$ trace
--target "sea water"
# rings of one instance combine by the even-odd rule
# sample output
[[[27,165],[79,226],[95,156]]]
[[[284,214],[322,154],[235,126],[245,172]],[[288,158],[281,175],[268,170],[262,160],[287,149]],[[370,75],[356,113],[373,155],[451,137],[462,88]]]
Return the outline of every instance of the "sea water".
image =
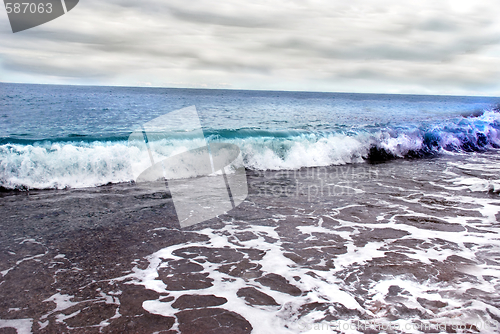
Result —
[[[141,124],[172,111],[193,105],[198,109],[206,140],[234,143],[240,147],[246,168],[257,170],[297,169],[303,167],[338,165],[399,157],[459,152],[476,152],[498,147],[500,142],[497,136],[500,117],[493,109],[500,102],[499,98],[317,93],[139,88],[91,87],[1,84],[0,119],[0,186],[9,189],[38,189],[91,187],[105,184],[132,181],[130,165],[132,151],[128,147],[127,136]],[[197,144],[173,138],[163,144],[167,147],[186,149]]]

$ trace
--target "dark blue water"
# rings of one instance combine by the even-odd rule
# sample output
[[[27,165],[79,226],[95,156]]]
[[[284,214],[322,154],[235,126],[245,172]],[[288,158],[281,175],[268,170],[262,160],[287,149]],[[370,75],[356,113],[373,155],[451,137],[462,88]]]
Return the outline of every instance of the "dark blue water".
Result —
[[[128,161],[131,157],[127,147],[127,137],[140,125],[162,115],[181,108],[194,105],[199,114],[205,135],[209,140],[233,142],[241,148],[246,167],[258,169],[294,169],[306,166],[317,166],[379,160],[396,157],[419,156],[444,152],[469,152],[492,149],[499,146],[500,116],[494,109],[500,104],[500,98],[330,93],[143,88],[2,84],[0,89],[0,186],[9,188],[22,187],[52,188],[89,186],[130,180]],[[170,146],[190,145],[172,140]]]
[[[96,138],[125,138],[136,126],[168,112],[188,106],[195,105],[202,119],[202,124],[206,130],[227,130],[250,129],[271,131],[288,130],[323,131],[346,131],[351,128],[366,128],[435,122],[482,111],[500,103],[500,98],[365,94],[285,92],[213,90],[185,89],[139,88],[71,86],[7,84],[0,84],[0,136],[6,143],[16,139],[37,140],[47,139],[56,140],[87,137]]]

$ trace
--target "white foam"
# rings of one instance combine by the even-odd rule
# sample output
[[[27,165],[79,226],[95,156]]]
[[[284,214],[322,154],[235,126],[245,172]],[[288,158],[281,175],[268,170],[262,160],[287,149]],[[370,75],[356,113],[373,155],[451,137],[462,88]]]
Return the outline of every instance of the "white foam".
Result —
[[[0,319],[0,328],[15,328],[18,334],[25,334],[32,333],[32,329],[33,319],[10,319],[6,320]]]
[[[96,142],[90,143],[77,142],[57,143],[44,143],[33,145],[8,144],[0,145],[0,186],[7,188],[78,188],[98,186],[110,183],[129,182],[135,179],[133,171],[142,171],[151,166],[149,155],[137,146],[129,146],[127,142]],[[364,162],[373,145],[398,157],[403,157],[413,151],[418,152],[425,148],[424,132],[416,128],[396,129],[387,128],[374,132],[358,131],[349,135],[337,133],[305,133],[288,137],[250,136],[222,141],[237,145],[241,151],[246,168],[261,170],[295,170],[304,167],[314,167]],[[148,142],[154,161],[199,147],[204,144],[204,140],[198,138],[186,139],[163,139]],[[490,143],[500,144],[500,134],[492,124],[499,121],[499,113],[486,113],[482,116],[487,122],[477,129],[468,119],[473,132],[480,132],[488,137]],[[459,149],[464,135],[474,136],[470,134],[443,130],[444,124],[434,129],[440,135],[438,152],[450,154],[441,148],[450,146]],[[486,186],[496,191],[499,185],[495,184]],[[452,128],[459,126],[453,122]]]
[[[36,259],[44,256],[48,253],[48,249],[39,242],[38,242],[33,239],[25,239],[18,244],[31,243],[42,245],[44,249],[44,253],[42,253],[34,255],[30,255],[23,258],[17,261],[16,261],[15,265],[7,269],[0,272],[0,274],[4,277],[12,270],[16,268],[20,264],[26,261],[28,261]]]
[[[315,271],[316,278],[307,274],[310,269],[300,267],[285,256],[280,242],[272,244],[265,241],[264,236],[275,239],[280,239],[273,227],[253,226],[247,230],[253,232],[259,238],[240,242],[242,246],[236,247],[228,238],[235,233],[245,231],[240,229],[236,230],[232,225],[226,225],[223,229],[215,231],[208,229],[196,232],[209,236],[209,241],[201,243],[190,243],[189,246],[196,246],[214,248],[224,248],[228,246],[234,249],[244,248],[259,249],[265,252],[265,256],[257,262],[262,266],[263,273],[272,273],[281,275],[307,293],[301,296],[293,296],[273,290],[253,280],[250,285],[274,298],[280,304],[285,306],[280,308],[272,306],[250,306],[241,298],[237,296],[237,292],[240,288],[250,286],[246,279],[229,276],[217,270],[218,266],[208,262],[200,263],[213,281],[213,286],[202,290],[168,291],[171,296],[178,297],[184,294],[214,294],[220,297],[224,297],[229,301],[220,307],[233,311],[241,315],[250,322],[256,333],[265,333],[271,331],[275,333],[297,333],[297,327],[293,315],[301,305],[312,302],[322,302],[326,300],[340,303],[351,309],[362,309],[353,296],[340,288],[341,282],[327,272]],[[182,244],[168,247],[148,257],[150,264],[148,268],[143,270],[136,267],[133,274],[125,276],[119,280],[133,278],[136,283],[159,292],[165,292],[166,285],[159,279],[157,270],[161,265],[163,259],[180,259],[172,253],[188,245]],[[156,300],[145,301],[143,307],[150,312],[166,316],[170,316],[179,311],[174,309],[167,303]],[[302,279],[298,282],[293,278],[298,276]]]
[[[81,146],[72,144],[53,144],[49,146],[15,145],[9,144],[0,146],[0,185],[7,188],[23,187],[43,189],[54,188],[62,189],[67,187],[80,188],[97,186],[111,182],[115,183],[130,181],[128,147],[122,143],[95,143]]]
[[[74,296],[62,294],[61,293],[57,293],[44,300],[43,302],[54,302],[57,306],[48,313],[41,317],[40,320],[42,320],[46,318],[50,315],[67,309],[75,305],[79,304],[78,302],[74,302],[70,300],[74,298]]]
[[[313,134],[294,137],[286,140],[275,140],[272,138],[265,138],[259,137],[234,140],[230,142],[239,145],[242,151],[246,167],[261,170],[272,170],[297,169],[303,167],[325,166],[332,165],[340,165],[351,163],[362,162],[368,151],[373,140],[368,134],[361,134],[357,136],[349,136],[337,134],[332,134],[324,136],[320,136]]]
[[[133,273],[117,280],[128,280],[159,292],[166,292],[166,286],[158,277],[158,268],[166,264],[165,259],[181,259],[173,253],[187,246],[214,248],[253,249],[264,251],[265,255],[259,262],[262,272],[279,274],[304,292],[301,296],[294,296],[272,290],[256,281],[227,275],[218,270],[219,264],[203,261],[198,262],[213,281],[213,286],[200,290],[168,291],[175,299],[184,294],[211,294],[226,298],[228,302],[218,307],[238,313],[250,322],[255,333],[297,333],[301,332],[318,333],[322,332],[313,328],[308,331],[303,330],[303,324],[314,324],[325,317],[324,311],[316,311],[299,316],[299,307],[309,303],[339,303],[350,309],[373,315],[375,323],[407,326],[405,332],[421,332],[411,327],[416,324],[410,319],[389,320],[384,315],[391,307],[385,299],[391,286],[397,285],[409,294],[404,302],[405,306],[428,314],[431,320],[419,319],[428,324],[451,324],[455,318],[472,323],[481,323],[489,318],[478,317],[479,311],[492,307],[481,302],[464,305],[461,297],[469,288],[476,288],[489,293],[497,292],[493,282],[483,280],[482,275],[499,276],[500,266],[482,264],[462,266],[456,269],[474,276],[479,280],[475,284],[467,281],[446,284],[414,281],[410,276],[388,276],[382,280],[371,285],[368,295],[372,296],[372,303],[380,303],[373,310],[380,308],[381,314],[370,312],[370,301],[363,307],[357,302],[355,293],[335,274],[358,268],[376,258],[384,257],[391,240],[369,242],[361,247],[355,246],[351,238],[361,229],[391,228],[405,230],[409,235],[399,239],[420,239],[424,243],[438,238],[458,245],[459,249],[436,246],[429,248],[413,248],[403,252],[407,257],[429,264],[436,260],[441,262],[453,255],[475,260],[477,250],[483,247],[494,253],[498,251],[498,246],[491,248],[500,232],[500,228],[490,228],[489,233],[453,232],[428,230],[408,225],[395,223],[394,217],[379,219],[377,223],[336,219],[337,214],[350,206],[332,208],[328,217],[337,221],[343,227],[348,226],[354,228],[353,232],[332,230],[322,226],[323,218],[312,215],[317,224],[297,227],[297,234],[310,234],[311,241],[319,234],[339,235],[346,240],[347,252],[335,256],[333,269],[326,271],[298,265],[285,256],[280,237],[274,227],[251,225],[246,226],[229,224],[218,230],[205,229],[197,232],[208,237],[207,241],[173,245],[157,252],[148,257],[150,264],[146,269],[134,268]],[[236,295],[239,288],[251,286],[275,299],[282,306],[252,306]],[[478,210],[486,215],[479,224],[488,222],[500,209],[496,204],[500,201],[463,196],[452,200],[478,205]],[[171,302],[162,302],[158,299],[144,302],[143,307],[149,312],[165,316],[171,316],[180,311],[171,307]],[[432,301],[440,301],[448,305],[430,314],[416,299],[420,297]],[[252,232],[258,238],[239,242],[237,246],[231,242],[233,235],[242,232]],[[454,224],[471,224],[467,216],[439,217]],[[410,210],[405,206],[393,204],[390,208],[403,210],[407,215],[432,218],[428,215]],[[278,221],[288,218],[281,215],[274,215],[273,220]],[[465,247],[464,243],[474,243],[478,248]],[[266,242],[265,236],[277,241],[272,243]],[[351,328],[342,332],[359,332]],[[338,322],[353,323],[352,319]],[[445,196],[439,193],[431,196]],[[301,277],[298,282],[294,277]]]
[[[146,169],[151,166],[149,159],[143,159],[144,152],[133,146],[129,147],[126,142],[95,142],[91,143],[62,143],[31,145],[8,144],[0,146],[0,186],[7,188],[49,189],[80,188],[99,186],[110,183],[130,182],[134,180],[133,171]],[[273,138],[251,138],[226,141],[240,146],[246,168],[265,170],[297,169],[302,167],[336,165],[349,163],[362,162],[367,153],[372,141],[367,135],[352,137],[341,135],[331,135],[324,138],[313,135],[294,138],[283,142]],[[172,141],[162,140],[150,143],[154,159],[159,160],[161,156],[171,156],[199,146],[199,141],[180,140]]]
[[[450,169],[455,168],[467,174],[467,171],[474,171],[476,175],[474,176],[466,176],[451,172],[450,173],[451,178],[445,180],[448,182],[454,185],[447,189],[454,189],[458,190],[463,189],[468,189],[475,192],[485,192],[500,193],[500,181],[499,177],[500,169],[500,161],[491,156],[480,156],[475,155],[471,156],[464,156],[464,161],[456,162],[448,162]]]

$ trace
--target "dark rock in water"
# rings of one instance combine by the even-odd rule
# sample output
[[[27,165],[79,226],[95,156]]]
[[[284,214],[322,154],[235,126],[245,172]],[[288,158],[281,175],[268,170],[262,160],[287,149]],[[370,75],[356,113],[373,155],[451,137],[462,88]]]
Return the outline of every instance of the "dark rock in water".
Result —
[[[174,333],[174,332],[167,331],[172,327],[175,322],[175,317],[166,317],[145,312],[144,314],[132,317],[121,317],[111,320],[109,326],[105,327],[102,332],[105,333],[140,333],[149,332],[147,333],[159,332],[167,334]],[[146,327],[148,331],[145,331]]]
[[[197,334],[242,334],[251,333],[253,328],[249,322],[239,314],[220,308],[205,308],[207,309],[181,311],[175,314],[179,323],[179,328],[182,333]]]
[[[369,151],[368,155],[366,159],[369,163],[374,164],[388,161],[397,158],[393,154],[386,150],[385,149],[374,146],[372,146]]]
[[[154,291],[146,289],[142,286],[134,285],[124,285],[122,289],[122,293],[119,297],[120,303],[119,311],[122,316],[132,316],[147,313],[142,307],[142,303],[147,300],[155,300],[159,298],[159,294]]]
[[[393,285],[389,287],[387,296],[396,296],[404,292],[404,289],[396,285]]]
[[[65,321],[68,326],[72,327],[95,326],[100,324],[101,322],[110,318],[114,315],[117,307],[114,305],[102,303],[91,305],[80,310],[80,312],[74,316],[67,319]]]
[[[427,309],[433,309],[442,308],[448,306],[448,303],[437,300],[429,300],[424,298],[418,297],[417,300],[422,306],[423,307]]]
[[[181,295],[172,305],[173,308],[181,309],[196,308],[200,308],[214,306],[218,306],[227,303],[227,299],[222,297],[218,297],[214,295]]]
[[[427,313],[417,308],[411,308],[402,303],[394,303],[389,305],[386,313],[385,314],[388,319],[393,320],[404,319],[417,318],[424,319],[428,318]]]
[[[202,289],[212,286],[213,279],[209,278],[209,273],[200,273],[204,268],[200,264],[192,262],[192,260],[181,259],[179,260],[164,261],[168,265],[164,265],[158,269],[158,276],[167,286],[167,290],[177,291],[181,290]]]
[[[477,144],[480,148],[484,148],[488,143],[488,138],[482,133],[477,133],[476,138],[477,136]]]
[[[222,272],[234,277],[242,277],[247,279],[260,277],[262,275],[262,271],[260,270],[262,267],[260,264],[251,262],[245,259],[237,263],[234,263],[221,265],[218,269],[218,271]]]
[[[358,247],[363,247],[368,243],[374,241],[383,241],[389,239],[398,239],[411,234],[402,230],[390,228],[380,228],[378,229],[360,229],[360,233],[356,236],[354,244]]]
[[[16,334],[18,333],[16,329],[12,327],[8,327],[4,328],[0,328],[0,333],[3,334]]]
[[[171,276],[166,276],[159,272],[159,276],[163,283],[167,285],[167,290],[175,291],[186,290],[191,290],[204,289],[212,286],[213,279],[209,278],[209,273],[193,273],[179,274]]]
[[[310,313],[317,312],[321,312],[327,315],[320,321],[332,321],[341,319],[356,318],[354,317],[362,318],[362,314],[359,310],[351,309],[346,308],[345,306],[339,303],[325,303],[316,302],[302,305],[298,311],[300,318]]]
[[[284,256],[288,258],[298,264],[303,265],[314,266],[315,269],[319,269],[318,266],[325,257],[331,258],[335,257],[327,253],[324,249],[319,250],[310,248],[308,249],[298,249],[293,251],[295,252],[284,253]],[[335,267],[331,259],[327,259],[325,264],[321,270],[328,270]],[[337,254],[341,253],[343,249],[333,248],[333,252],[337,249]]]
[[[166,275],[182,273],[195,272],[199,272],[205,269],[201,265],[190,260],[180,259],[182,260],[171,260],[165,261],[166,265],[163,266],[158,270]]]
[[[239,249],[240,252],[242,252],[246,254],[250,260],[261,260],[266,254],[266,252],[262,250],[247,248],[249,249]]]
[[[245,299],[245,301],[252,305],[279,305],[275,300],[274,298],[252,287],[248,287],[246,288],[242,288],[238,290],[237,295],[239,297],[241,297]]]
[[[214,248],[196,247],[187,247],[178,250],[174,252],[174,255],[186,258],[191,258],[204,257],[207,261],[212,263],[231,262],[236,262],[242,260],[244,255],[242,253],[230,248],[222,248],[218,249]]]
[[[474,118],[482,116],[484,114],[484,110],[473,110],[475,111],[463,112],[462,115],[463,117]]]
[[[476,262],[469,259],[467,259],[457,255],[450,255],[452,256],[448,256],[445,260],[444,263],[451,263],[455,265],[474,265],[478,264]]]
[[[142,306],[143,302],[147,300],[154,300],[158,299],[160,295],[154,291],[146,289],[142,286],[136,285],[131,285],[127,284],[122,286],[122,292],[119,296],[120,304],[118,311],[121,317],[114,319],[110,321],[110,326],[104,328],[104,332],[121,332],[125,333],[132,332],[138,332],[146,328],[152,331],[164,331],[170,329],[173,325],[175,321],[175,317],[168,317],[152,314],[146,311]]]
[[[236,233],[235,236],[237,238],[241,241],[246,241],[256,239],[258,238],[258,236],[251,232],[247,232],[249,231],[246,232]]]
[[[277,274],[271,273],[257,280],[255,280],[264,285],[267,286],[273,290],[289,294],[293,296],[300,296],[303,292],[298,288],[291,284],[283,277]]]
[[[462,225],[449,223],[443,220],[435,218],[428,217],[406,216],[397,217],[397,224],[405,224],[413,226],[418,228],[431,230],[453,232],[461,232],[466,230]]]
[[[420,262],[421,261],[414,260],[404,255],[393,252],[386,252],[384,258],[375,258],[368,262],[365,267],[363,267],[362,273],[363,279],[378,281],[383,279],[388,276],[391,277],[401,275],[415,279],[418,281],[422,281],[438,275],[439,273],[438,269],[431,266],[427,266]]]

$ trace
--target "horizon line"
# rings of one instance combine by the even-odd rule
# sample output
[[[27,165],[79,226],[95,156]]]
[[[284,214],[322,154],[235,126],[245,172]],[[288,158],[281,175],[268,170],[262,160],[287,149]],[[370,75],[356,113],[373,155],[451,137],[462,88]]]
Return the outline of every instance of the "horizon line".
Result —
[[[310,93],[333,94],[349,94],[372,95],[390,95],[413,96],[425,96],[448,97],[458,97],[489,98],[500,98],[500,96],[484,95],[469,95],[447,94],[426,94],[418,93],[420,94],[410,93],[383,93],[363,92],[319,91],[293,90],[277,90],[255,89],[222,88],[194,87],[177,87],[155,86],[140,86],[118,85],[103,85],[81,84],[68,84],[46,83],[34,83],[12,82],[6,82],[0,80],[0,84],[27,85],[65,86],[84,87],[122,88],[148,88],[157,89],[200,90],[223,91],[239,91],[262,92],[292,93]]]

